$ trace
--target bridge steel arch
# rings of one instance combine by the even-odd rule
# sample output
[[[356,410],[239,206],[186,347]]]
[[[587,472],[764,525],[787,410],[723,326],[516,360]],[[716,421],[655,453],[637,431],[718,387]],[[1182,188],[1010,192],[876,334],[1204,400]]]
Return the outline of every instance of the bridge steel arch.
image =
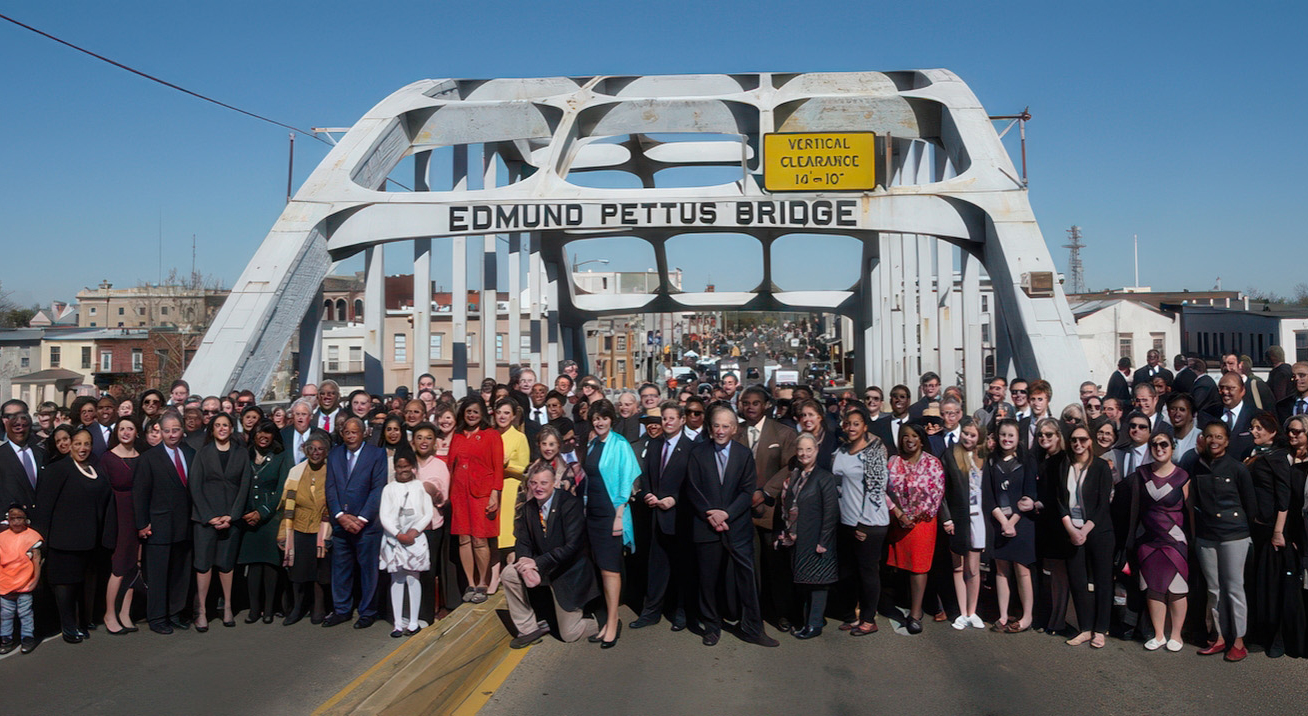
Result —
[[[858,335],[856,381],[886,385],[913,380],[926,369],[965,383],[969,403],[980,403],[982,384],[978,292],[981,271],[988,273],[996,299],[998,372],[1044,377],[1063,395],[1071,395],[1088,370],[1070,311],[1022,182],[983,107],[965,83],[945,69],[894,72],[717,74],[418,81],[383,99],[348,131],[295,194],[234,286],[185,375],[196,393],[213,394],[237,387],[264,390],[288,343],[299,334],[302,381],[318,379],[321,283],[333,261],[366,254],[365,373],[369,390],[380,392],[385,247],[399,241],[414,245],[415,284],[429,284],[432,238],[453,237],[450,262],[461,269],[470,240],[483,257],[483,306],[495,306],[496,237],[509,239],[510,313],[531,316],[530,351],[520,352],[513,319],[506,359],[540,368],[567,356],[584,360],[584,321],[604,315],[701,310],[823,310],[852,318]],[[866,192],[769,192],[762,181],[761,138],[766,133],[873,131],[877,137],[878,186]],[[739,232],[759,238],[764,250],[764,279],[751,291],[710,293],[674,290],[663,244],[672,236],[689,233]],[[569,276],[564,247],[572,240],[639,236],[654,246],[659,286],[648,295],[580,295]],[[778,236],[796,232],[842,234],[863,242],[856,284],[803,292],[778,290],[769,247]],[[660,187],[659,171],[710,166],[739,178],[714,186]],[[467,389],[467,306],[455,300],[453,354],[456,393]],[[427,370],[430,305],[414,301],[413,376]],[[572,181],[591,171],[634,174],[642,188],[593,188]],[[450,149],[450,190],[431,191],[432,152]],[[408,157],[413,158],[415,191],[386,191],[387,178]],[[518,277],[526,260],[528,306],[518,307]],[[494,356],[494,330],[482,330],[483,356]],[[467,275],[455,269],[453,294],[466,295]]]

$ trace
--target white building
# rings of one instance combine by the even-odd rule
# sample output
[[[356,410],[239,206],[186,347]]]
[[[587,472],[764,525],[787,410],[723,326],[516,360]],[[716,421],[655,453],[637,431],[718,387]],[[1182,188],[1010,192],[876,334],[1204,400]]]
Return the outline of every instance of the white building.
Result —
[[[1156,349],[1161,352],[1164,363],[1170,365],[1170,356],[1181,350],[1180,323],[1176,314],[1155,308],[1148,304],[1125,296],[1121,298],[1071,303],[1070,307],[1077,324],[1078,333],[1090,367],[1090,379],[1104,387],[1122,355],[1130,357],[1134,368],[1143,365],[1149,350]]]

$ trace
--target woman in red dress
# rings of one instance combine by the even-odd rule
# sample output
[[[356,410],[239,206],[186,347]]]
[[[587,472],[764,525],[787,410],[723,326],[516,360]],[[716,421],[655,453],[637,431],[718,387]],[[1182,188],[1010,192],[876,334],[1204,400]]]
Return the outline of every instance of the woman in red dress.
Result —
[[[450,533],[458,537],[460,561],[468,585],[462,601],[476,603],[486,602],[490,573],[490,540],[499,535],[499,501],[504,479],[504,450],[500,434],[492,426],[486,406],[479,396],[470,396],[459,403],[455,412],[457,423],[445,460],[450,469]]]

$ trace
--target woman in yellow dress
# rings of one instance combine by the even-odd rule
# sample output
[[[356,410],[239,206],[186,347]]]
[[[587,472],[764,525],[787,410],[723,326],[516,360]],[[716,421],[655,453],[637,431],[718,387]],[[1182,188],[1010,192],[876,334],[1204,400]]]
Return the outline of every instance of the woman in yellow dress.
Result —
[[[500,515],[500,534],[493,549],[498,549],[499,558],[492,569],[492,577],[486,593],[494,595],[499,585],[500,566],[513,562],[514,524],[524,494],[521,490],[523,475],[530,458],[530,448],[526,437],[520,428],[523,413],[520,404],[511,398],[502,398],[494,404],[493,419],[495,427],[500,433],[504,448],[505,467],[504,474],[505,480],[500,502],[501,510],[513,510],[509,515]]]

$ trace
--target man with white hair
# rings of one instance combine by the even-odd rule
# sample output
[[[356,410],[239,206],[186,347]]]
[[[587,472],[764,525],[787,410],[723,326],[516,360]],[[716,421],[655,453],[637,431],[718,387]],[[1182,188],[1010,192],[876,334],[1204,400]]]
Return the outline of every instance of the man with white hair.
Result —
[[[301,397],[292,403],[288,411],[292,421],[282,429],[282,442],[284,449],[289,450],[296,464],[303,462],[306,458],[303,447],[309,436],[313,426],[312,421],[315,402],[313,398]]]

